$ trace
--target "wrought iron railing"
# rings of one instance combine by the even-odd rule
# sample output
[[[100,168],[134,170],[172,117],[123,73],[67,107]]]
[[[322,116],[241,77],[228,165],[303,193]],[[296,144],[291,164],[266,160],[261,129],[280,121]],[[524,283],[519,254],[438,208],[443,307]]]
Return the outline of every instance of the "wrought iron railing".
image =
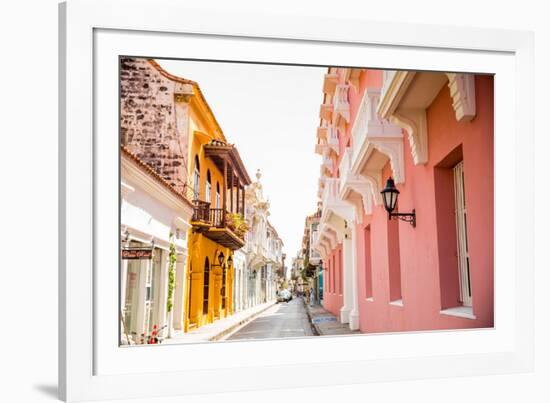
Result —
[[[210,223],[210,203],[208,202],[203,201],[199,200],[193,200],[194,207],[193,216],[193,221],[198,221],[206,223]]]
[[[210,222],[212,226],[219,227],[225,227],[225,215],[226,213],[224,209],[220,208],[212,208],[214,209],[210,209]]]

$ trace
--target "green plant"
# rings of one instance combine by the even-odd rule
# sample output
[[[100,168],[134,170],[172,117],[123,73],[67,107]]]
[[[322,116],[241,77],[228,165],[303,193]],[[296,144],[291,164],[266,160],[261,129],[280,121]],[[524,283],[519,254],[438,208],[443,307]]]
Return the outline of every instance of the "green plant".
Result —
[[[242,236],[250,229],[243,215],[239,213],[227,213],[226,220],[226,225],[231,229],[237,233],[237,235]]]
[[[168,280],[168,285],[167,308],[167,312],[171,312],[173,307],[173,297],[175,285],[175,271],[176,255],[176,251],[175,244],[173,238],[173,234],[170,234],[169,255]]]

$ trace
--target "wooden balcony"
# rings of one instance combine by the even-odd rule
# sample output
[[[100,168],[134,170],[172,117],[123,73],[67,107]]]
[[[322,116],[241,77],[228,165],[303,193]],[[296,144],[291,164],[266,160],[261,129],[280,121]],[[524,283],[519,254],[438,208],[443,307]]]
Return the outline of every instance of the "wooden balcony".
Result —
[[[211,208],[209,202],[198,200],[193,200],[194,210],[191,223],[193,227],[193,231],[202,233],[208,238],[217,243],[232,250],[236,250],[241,248],[245,245],[244,233],[235,228],[233,221],[226,210],[222,208]]]

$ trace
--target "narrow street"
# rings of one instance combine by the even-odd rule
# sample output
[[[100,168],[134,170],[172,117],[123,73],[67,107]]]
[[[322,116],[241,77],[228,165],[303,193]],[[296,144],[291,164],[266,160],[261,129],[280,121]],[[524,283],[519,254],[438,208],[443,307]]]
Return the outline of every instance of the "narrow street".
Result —
[[[294,298],[288,303],[280,303],[267,310],[252,321],[227,338],[226,340],[260,339],[273,338],[280,338],[297,337],[314,336],[305,308],[301,299]]]

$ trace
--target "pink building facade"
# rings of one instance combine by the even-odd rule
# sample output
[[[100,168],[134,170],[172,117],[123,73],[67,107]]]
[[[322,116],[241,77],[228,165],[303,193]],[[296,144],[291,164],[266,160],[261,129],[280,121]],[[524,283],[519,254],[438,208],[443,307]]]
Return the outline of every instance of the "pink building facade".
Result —
[[[315,247],[321,254],[325,271],[324,306],[344,323],[363,332],[378,332],[493,327],[493,77],[488,75],[330,68],[325,76],[316,150],[322,157],[319,196],[322,201],[322,213]],[[416,214],[416,225],[387,215],[381,193],[390,177],[394,179],[399,195],[396,212]]]

